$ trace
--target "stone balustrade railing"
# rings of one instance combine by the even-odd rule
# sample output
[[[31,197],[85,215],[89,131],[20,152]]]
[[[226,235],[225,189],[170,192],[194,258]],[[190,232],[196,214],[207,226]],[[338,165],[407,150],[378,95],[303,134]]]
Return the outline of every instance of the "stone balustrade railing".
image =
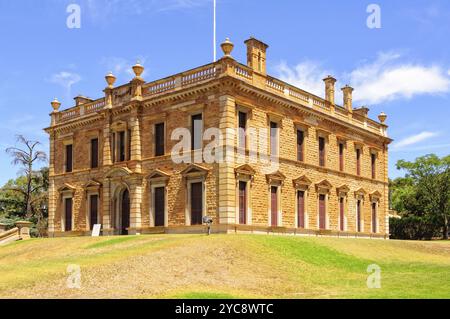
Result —
[[[333,107],[324,99],[295,87],[275,78],[254,72],[250,67],[239,63],[233,59],[227,58],[216,62],[163,79],[147,83],[142,86],[142,96],[146,99],[152,98],[159,95],[166,94],[197,85],[203,82],[218,78],[225,76],[230,76],[242,80],[255,86],[286,98],[320,112],[329,114],[344,121],[350,122],[355,125],[380,135],[385,135],[385,126],[371,119],[353,114],[344,108],[337,105]],[[56,124],[67,122],[96,112],[102,109],[105,105],[105,98],[104,98],[57,113]],[[131,84],[126,84],[113,89],[113,107],[128,101],[132,98],[131,89]]]

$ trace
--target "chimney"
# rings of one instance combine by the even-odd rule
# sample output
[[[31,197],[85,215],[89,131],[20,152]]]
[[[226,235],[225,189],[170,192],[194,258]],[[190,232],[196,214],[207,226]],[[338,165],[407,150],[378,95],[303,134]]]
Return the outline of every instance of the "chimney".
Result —
[[[248,66],[252,68],[256,72],[266,75],[266,51],[269,46],[261,41],[260,41],[252,37],[244,42],[247,46],[247,62]]]
[[[349,112],[353,112],[352,99],[352,94],[354,90],[353,88],[348,85],[347,85],[343,88],[342,88],[344,100],[344,108],[348,110]]]
[[[335,104],[335,87],[336,79],[334,78],[330,75],[329,75],[323,80],[325,83],[325,99],[333,105]]]
[[[77,106],[88,103],[93,101],[93,100],[87,97],[80,95],[79,95],[74,98],[76,105]]]

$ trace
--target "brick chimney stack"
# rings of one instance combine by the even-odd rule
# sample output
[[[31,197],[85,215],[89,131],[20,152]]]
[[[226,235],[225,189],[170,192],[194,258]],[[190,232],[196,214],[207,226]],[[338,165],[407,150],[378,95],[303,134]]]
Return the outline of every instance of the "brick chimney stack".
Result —
[[[354,90],[353,88],[348,85],[346,85],[343,89],[342,87],[344,102],[344,108],[348,110],[351,114],[353,111],[352,98],[352,94]]]
[[[335,104],[335,87],[336,79],[330,75],[329,75],[323,80],[325,83],[325,99],[333,105]]]
[[[269,46],[261,41],[260,41],[252,37],[244,42],[247,46],[247,62],[248,66],[252,68],[256,72],[266,75],[267,74],[266,67],[266,51]]]

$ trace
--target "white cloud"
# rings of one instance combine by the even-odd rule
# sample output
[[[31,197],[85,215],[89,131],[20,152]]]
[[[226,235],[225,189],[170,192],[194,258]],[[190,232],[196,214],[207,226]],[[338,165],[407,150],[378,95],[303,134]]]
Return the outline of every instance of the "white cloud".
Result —
[[[280,63],[276,69],[281,79],[312,93],[323,96],[324,92],[324,86],[322,79],[328,74],[335,74],[338,79],[341,79],[356,89],[353,97],[355,102],[363,104],[377,104],[398,99],[404,98],[408,99],[418,95],[431,94],[441,94],[450,92],[450,69],[446,72],[443,67],[436,65],[429,66],[404,62],[401,62],[402,55],[394,52],[380,53],[375,61],[363,64],[347,73],[336,75],[334,72],[323,69],[320,64],[309,61],[303,62],[294,67],[290,67],[284,62]],[[340,96],[340,90],[336,89],[337,101],[339,101]]]
[[[393,149],[399,149],[414,145],[439,135],[439,133],[435,132],[431,132],[425,131],[418,134],[407,137],[399,141],[392,146]]]
[[[376,104],[401,98],[411,98],[417,95],[446,93],[450,91],[450,80],[446,75],[442,68],[438,66],[427,66],[407,63],[403,64],[395,63],[402,56],[394,53],[381,53],[375,62],[359,67],[351,72],[349,81],[355,88],[355,92],[354,101],[372,104]]]
[[[324,86],[322,81],[327,75],[331,73],[323,69],[320,64],[313,61],[305,61],[293,67],[288,66],[283,60],[276,68],[280,78],[284,81],[316,95],[323,95],[324,91]]]
[[[81,81],[81,76],[76,73],[72,72],[65,71],[61,71],[61,72],[53,74],[50,78],[50,82],[57,84],[63,87],[65,90],[66,97],[70,99],[72,86],[77,83]]]

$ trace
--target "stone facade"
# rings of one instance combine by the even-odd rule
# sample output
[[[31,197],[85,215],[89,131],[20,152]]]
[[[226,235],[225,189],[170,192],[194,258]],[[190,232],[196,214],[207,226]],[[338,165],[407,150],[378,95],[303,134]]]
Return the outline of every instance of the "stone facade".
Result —
[[[213,232],[279,232],[283,233],[387,238],[388,234],[388,145],[392,142],[387,136],[386,116],[381,114],[378,122],[367,118],[367,108],[354,109],[352,105],[352,87],[344,87],[344,107],[335,104],[335,78],[325,78],[325,100],[267,75],[266,70],[266,44],[252,38],[246,41],[248,53],[247,65],[240,64],[230,56],[234,45],[228,40],[221,45],[225,56],[214,63],[147,84],[141,77],[144,68],[138,63],[132,68],[136,76],[130,83],[115,87],[115,78],[111,73],[106,76],[108,87],[104,90],[105,96],[97,101],[77,96],[75,107],[60,112],[58,100],[52,101],[51,126],[46,129],[50,137],[50,170],[49,235],[56,236],[89,234],[93,222],[102,224],[103,234],[174,232],[197,232],[205,230],[195,217],[193,211],[213,218]],[[214,127],[220,134],[221,147],[215,149],[223,152],[225,160],[217,162],[199,161],[176,163],[170,153],[181,143],[176,132],[182,127],[193,133],[193,116],[201,114],[203,132]],[[163,154],[156,154],[156,124],[164,123]],[[239,117],[245,118],[245,148],[240,144]],[[192,151],[185,148],[181,154],[191,158],[201,157],[201,150]],[[298,131],[303,132],[302,159],[298,154]],[[269,156],[276,164],[271,169],[260,159]],[[264,138],[253,139],[252,131],[267,133]],[[98,165],[93,165],[93,155],[97,149]],[[299,191],[304,197],[304,206],[299,205]],[[209,142],[207,137],[203,142],[203,147],[208,147]],[[272,136],[270,125],[277,127]],[[93,149],[93,140],[98,141],[98,146]],[[320,165],[320,153],[325,161]],[[322,150],[319,140],[325,141]]]

